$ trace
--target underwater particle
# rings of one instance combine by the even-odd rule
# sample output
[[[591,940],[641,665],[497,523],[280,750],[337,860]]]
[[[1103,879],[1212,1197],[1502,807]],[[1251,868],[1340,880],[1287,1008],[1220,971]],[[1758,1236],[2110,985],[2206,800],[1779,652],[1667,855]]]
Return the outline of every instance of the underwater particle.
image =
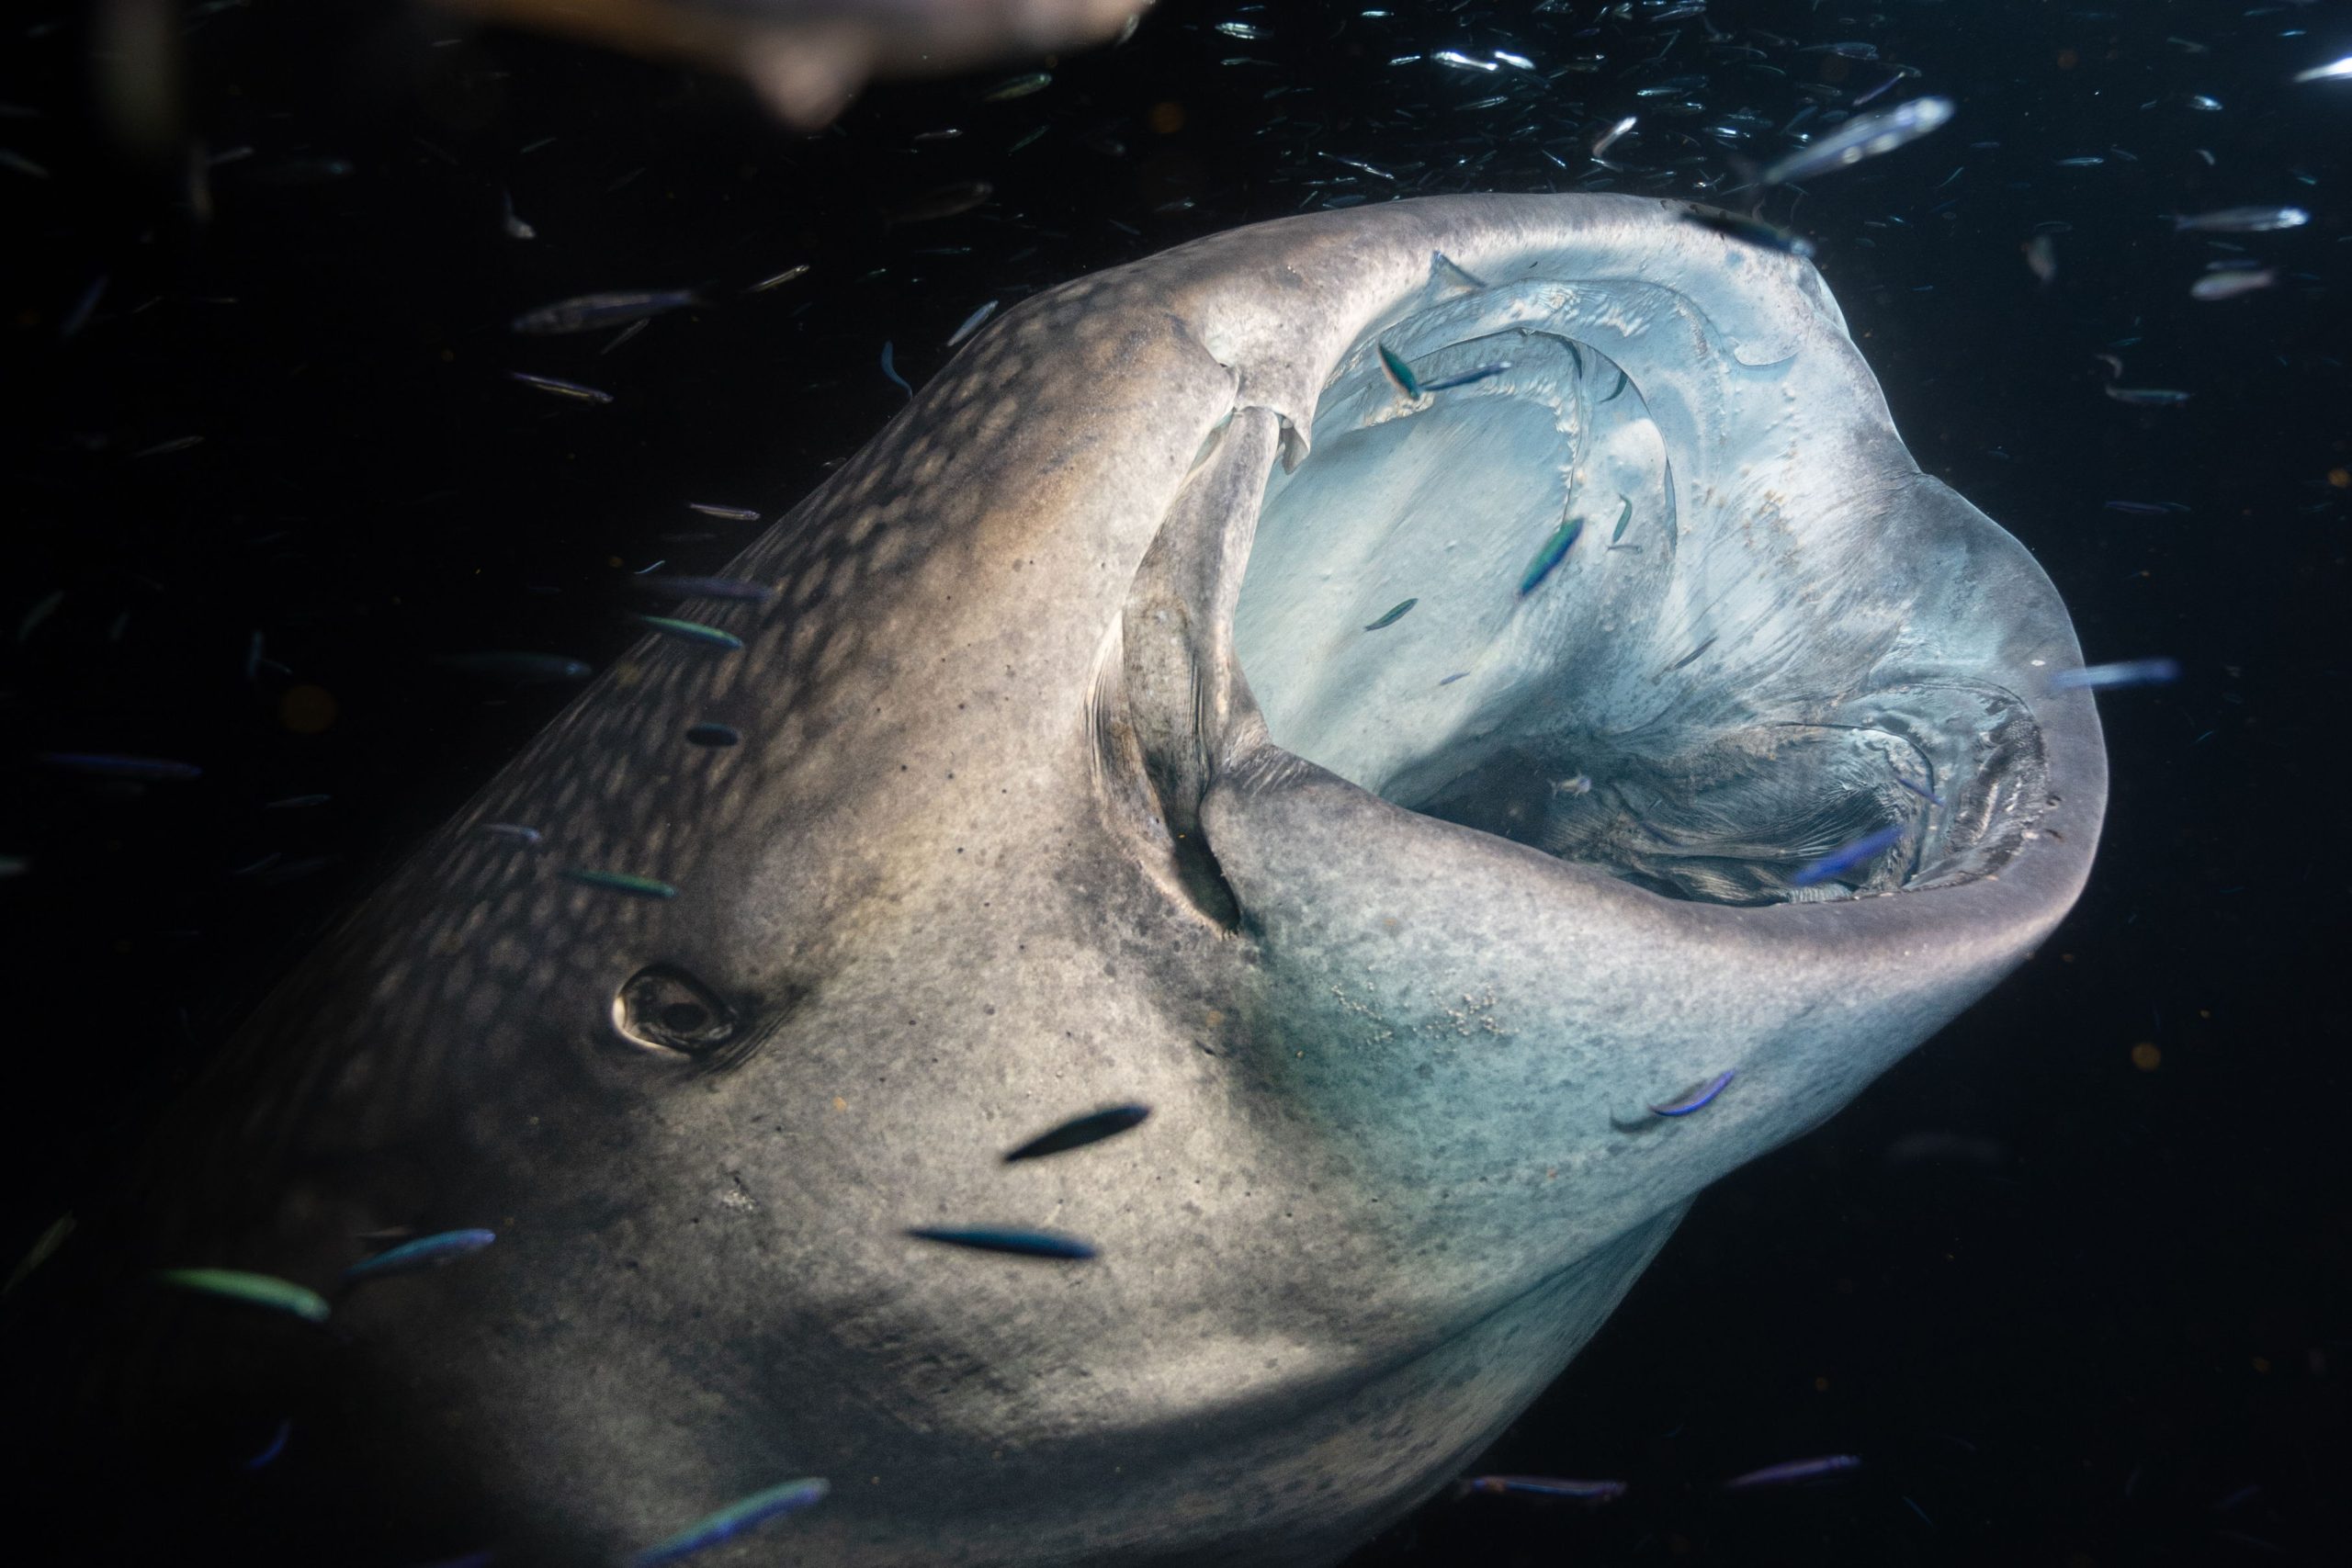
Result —
[[[1809,887],[1835,878],[1886,851],[1902,840],[1910,830],[1909,823],[1896,823],[1836,850],[1802,868],[1789,878],[1792,887]]]
[[[516,214],[512,199],[511,191],[502,189],[502,231],[511,239],[526,242],[537,238],[537,230]]]
[[[1623,1496],[1629,1484],[1620,1480],[1596,1480],[1521,1475],[1491,1474],[1463,1479],[1456,1486],[1456,1495],[1516,1495],[1576,1501],[1598,1505]]]
[[[2053,673],[2045,683],[2048,691],[2102,690],[2172,682],[2179,677],[2180,668],[2177,660],[2161,657],[2089,666]]]
[[[678,891],[674,886],[653,878],[629,874],[586,868],[565,868],[560,874],[567,879],[582,885],[650,899],[667,900],[674,898]]]
[[[733,578],[708,576],[632,576],[628,584],[643,592],[672,598],[703,598],[739,602],[763,602],[774,596],[775,588]]]
[[[195,765],[172,760],[119,754],[45,752],[36,754],[34,760],[42,765],[94,776],[150,782],[187,781],[200,777],[202,770]]]
[[[266,1466],[282,1453],[290,1436],[293,1424],[291,1416],[281,1419],[269,1441],[258,1453],[241,1462],[241,1468],[249,1472],[257,1471]]]
[[[806,1509],[826,1497],[831,1484],[822,1478],[804,1478],[786,1482],[754,1494],[704,1517],[673,1537],[635,1555],[632,1568],[657,1568],[684,1559],[769,1521]]]
[[[1173,134],[1182,130],[1187,121],[1186,112],[1182,105],[1168,100],[1153,105],[1147,116],[1147,123],[1154,132],[1164,135]]]
[[[691,289],[605,291],[571,298],[528,310],[514,318],[510,330],[526,335],[554,335],[599,331],[648,319],[675,310],[707,303]]]
[[[1418,597],[1403,601],[1363,627],[1364,631],[1375,631],[1396,624],[1418,604]]]
[[[433,663],[459,673],[522,682],[574,681],[584,679],[594,672],[588,664],[571,658],[538,652],[499,650],[437,657]]]
[[[690,726],[685,732],[685,739],[692,744],[704,747],[721,748],[737,746],[741,740],[740,733],[730,726],[705,720]]]
[[[1661,1105],[1654,1104],[1647,1107],[1656,1114],[1666,1117],[1678,1117],[1690,1114],[1704,1107],[1717,1098],[1736,1075],[1736,1069],[1728,1069],[1681,1099]]]
[[[181,1269],[158,1271],[157,1280],[174,1287],[269,1308],[315,1323],[323,1323],[331,1314],[327,1302],[314,1291],[277,1277],[241,1270],[220,1269]]]
[[[2030,272],[2045,287],[2054,280],[2058,268],[2053,243],[2049,234],[2037,234],[2023,242],[2020,247]]]
[[[1570,515],[1555,529],[1531,560],[1522,576],[1517,591],[1523,598],[1540,586],[1567,555],[1583,529],[1582,516]]]
[[[495,1233],[486,1229],[469,1228],[435,1234],[401,1243],[345,1269],[342,1278],[346,1285],[442,1265],[481,1250],[495,1242]]]
[[[1033,95],[1049,86],[1053,79],[1051,73],[1038,71],[1014,76],[999,83],[980,95],[980,101],[989,103],[1010,101]]]
[[[2327,482],[2333,488],[2339,490],[2352,489],[2352,469],[2341,467],[2331,468],[2327,476]]]
[[[740,650],[743,645],[740,637],[724,630],[699,623],[662,616],[637,615],[632,617],[662,636],[681,641],[723,650]]]
[[[316,684],[301,683],[289,688],[280,696],[277,705],[279,723],[289,732],[301,735],[316,735],[323,732],[334,723],[339,712],[339,705],[332,694]]]
[[[1005,1164],[1062,1153],[1112,1138],[1138,1125],[1150,1115],[1148,1108],[1140,1104],[1125,1104],[1094,1111],[1066,1122],[1002,1156]]]
[[[540,841],[542,835],[539,829],[524,825],[502,822],[481,823],[478,830],[527,845],[535,845]]]
[[[1860,1468],[1861,1460],[1847,1453],[1781,1462],[1741,1474],[1723,1483],[1724,1489],[1736,1490],[1763,1488],[1819,1480]]]
[[[17,634],[17,641],[20,645],[27,641],[39,627],[62,603],[66,595],[61,588],[45,594],[31,606],[20,621]]]
[[[0,879],[9,878],[24,874],[30,867],[30,861],[25,856],[11,854],[0,854]]]
[[[614,401],[614,395],[601,389],[560,378],[511,369],[507,374],[511,379],[526,386],[569,400],[594,405],[605,405]]]
[[[2162,1050],[2153,1043],[2143,1041],[2133,1044],[2130,1053],[2130,1058],[2133,1066],[2143,1072],[2154,1072],[2161,1066]]]
[[[1049,1232],[1015,1229],[914,1227],[905,1232],[909,1236],[969,1249],[1010,1255],[1059,1260],[1087,1260],[1098,1256],[1094,1247],[1079,1239]]]

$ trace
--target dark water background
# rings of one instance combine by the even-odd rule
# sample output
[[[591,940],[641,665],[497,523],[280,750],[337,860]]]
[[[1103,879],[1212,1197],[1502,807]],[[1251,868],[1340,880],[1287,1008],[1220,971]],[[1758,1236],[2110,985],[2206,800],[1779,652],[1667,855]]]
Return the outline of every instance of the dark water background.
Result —
[[[1961,116],[1921,144],[1816,182],[1795,212],[1916,456],[2031,547],[2065,596],[2089,659],[2175,656],[2180,682],[2102,699],[2115,784],[2098,867],[2079,908],[2018,974],[1816,1134],[1721,1183],[1590,1347],[1479,1468],[1628,1479],[1629,1496],[1593,1513],[1485,1498],[1432,1504],[1357,1562],[2121,1563],[2341,1561],[2352,1465],[2343,863],[2330,849],[2344,812],[2352,231],[2352,84],[2287,85],[2295,71],[2352,52],[2352,5],[1717,2],[1702,29],[1586,5],[1216,5],[1164,0],[1128,45],[1060,61],[1046,92],[986,105],[978,90],[1020,69],[871,90],[827,133],[790,135],[731,83],[402,11],[264,1],[202,17],[189,36],[189,118],[212,157],[209,221],[195,220],[184,181],[119,155],[92,118],[88,32],[74,10],[10,32],[0,63],[1,143],[48,174],[0,168],[6,386],[0,849],[30,863],[0,885],[10,983],[0,1245],[11,1259],[105,1176],[316,931],[486,779],[566,698],[556,686],[501,693],[434,668],[435,654],[522,647],[606,663],[630,643],[627,572],[716,570],[756,529],[688,513],[695,500],[783,513],[904,402],[877,365],[883,342],[919,385],[966,313],[1201,234],[1355,197],[1590,188],[1701,197],[1781,150],[1806,84],[1866,92],[1887,66],[1803,46],[1860,41],[1922,73],[1877,100],[1943,93]],[[512,336],[516,310],[595,288],[701,286],[714,307],[660,320],[628,343]],[[2313,214],[2292,232],[2220,238],[2282,269],[2279,287],[2220,304],[2187,293],[2218,247],[2163,214],[2289,202]],[[32,765],[42,750],[143,752],[202,764],[195,783],[103,787]],[[1724,1498],[1713,1483],[1756,1464],[1828,1451],[1865,1457],[1851,1482],[1800,1494]],[[997,190],[968,215],[886,229],[879,209],[967,178]],[[2185,408],[2136,410],[2102,397],[2101,351],[2121,355],[2127,384],[2192,390]],[[514,384],[510,368],[590,382],[616,400],[580,408]],[[1533,60],[1490,74],[1391,59],[1448,48]],[[1600,126],[1640,113],[1613,177],[1583,156]],[[1636,88],[1688,73],[1705,112],[1677,119]],[[2019,245],[2049,222],[2059,272],[2038,285]],[[1707,129],[1742,108],[1771,124],[1730,148]],[[2103,510],[2111,499],[2182,503],[2162,518]],[[59,330],[100,276],[105,291],[71,337]],[[806,276],[755,296],[745,286],[803,262]],[[502,191],[537,238],[503,231]]]

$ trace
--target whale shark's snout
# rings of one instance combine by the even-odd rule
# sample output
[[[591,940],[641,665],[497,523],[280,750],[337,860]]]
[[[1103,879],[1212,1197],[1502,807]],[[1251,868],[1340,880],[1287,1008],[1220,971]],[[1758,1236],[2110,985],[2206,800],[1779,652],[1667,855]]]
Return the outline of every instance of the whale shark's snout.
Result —
[[[2104,761],[2089,695],[2041,684],[2079,658],[2057,595],[2016,542],[1911,462],[1818,275],[1645,198],[1430,198],[1242,229],[1046,293],[994,323],[861,454],[728,570],[776,592],[702,615],[741,643],[649,641],[597,683],[289,978],[159,1141],[137,1219],[119,1227],[98,1346],[71,1377],[96,1442],[231,1443],[291,1412],[325,1520],[390,1501],[380,1560],[494,1544],[522,1561],[606,1562],[794,1476],[831,1489],[759,1538],[785,1562],[1325,1562],[1445,1483],[1584,1344],[1709,1180],[1819,1122],[1997,979],[2063,915],[2085,879],[2105,801]],[[330,1292],[328,1328],[140,1282],[161,1267],[246,1269]],[[497,1236],[441,1266],[346,1283],[343,1270],[392,1239],[475,1228]],[[1062,1122],[1115,1105],[1150,1110],[1046,1158],[1002,1158]],[[912,1230],[1082,1240],[1046,1258],[942,1246]]]

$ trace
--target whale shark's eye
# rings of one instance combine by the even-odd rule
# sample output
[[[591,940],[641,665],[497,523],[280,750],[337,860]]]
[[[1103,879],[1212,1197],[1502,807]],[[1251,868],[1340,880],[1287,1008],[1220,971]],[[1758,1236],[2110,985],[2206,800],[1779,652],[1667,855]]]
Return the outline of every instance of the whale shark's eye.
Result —
[[[622,1035],[635,1044],[702,1057],[717,1051],[729,1042],[738,1029],[734,1012],[695,977],[673,966],[656,964],[639,971],[616,993],[613,1006],[614,1023]]]

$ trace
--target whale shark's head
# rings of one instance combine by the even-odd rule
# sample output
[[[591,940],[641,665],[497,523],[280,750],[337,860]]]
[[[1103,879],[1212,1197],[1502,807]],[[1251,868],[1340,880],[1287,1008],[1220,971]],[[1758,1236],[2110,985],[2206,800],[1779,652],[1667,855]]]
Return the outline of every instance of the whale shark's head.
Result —
[[[252,1269],[325,1288],[385,1236],[487,1227],[499,1240],[445,1267],[341,1292],[329,1332],[118,1278],[90,1400],[96,1429],[221,1443],[288,1410],[317,1448],[322,1497],[401,1499],[382,1550],[458,1551],[479,1534],[563,1560],[595,1561],[788,1476],[828,1476],[833,1492],[776,1538],[827,1563],[1324,1561],[1439,1484],[1566,1364],[1708,1180],[1818,1122],[2015,964],[2079,891],[2104,808],[2104,760],[2088,696],[2041,685],[2078,656],[2054,591],[2012,539],[1911,462],[1818,275],[1655,200],[1590,197],[1431,198],[1239,230],[1043,294],[993,324],[858,457],[728,570],[775,595],[688,612],[741,641],[654,639],[613,669],[288,979],[159,1143],[129,1259]],[[948,1249],[908,1231],[968,1225],[1081,1237],[1096,1256],[1054,1261]],[[1152,1114],[1119,1138],[1008,1167],[1001,1153],[1071,1116],[1121,1102]],[[695,725],[725,725],[741,745],[690,745]]]

